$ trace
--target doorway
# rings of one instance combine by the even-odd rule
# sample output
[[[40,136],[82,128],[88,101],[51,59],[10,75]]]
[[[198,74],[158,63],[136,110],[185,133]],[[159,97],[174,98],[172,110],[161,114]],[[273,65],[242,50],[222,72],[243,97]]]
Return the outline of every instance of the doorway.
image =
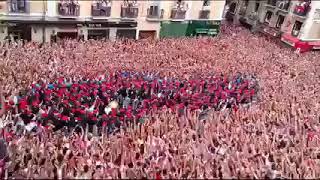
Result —
[[[78,37],[78,33],[76,32],[58,32],[57,35],[58,38],[61,39],[77,39]]]
[[[118,40],[119,39],[136,39],[136,30],[134,29],[118,29],[116,35]]]
[[[101,30],[88,30],[88,39],[92,39],[96,40],[103,39],[109,39],[109,29],[105,29]]]
[[[8,35],[12,34],[12,35],[15,41],[16,40],[24,40],[31,41],[32,37],[31,39],[31,26],[24,24],[15,24],[13,25],[8,27]]]
[[[139,39],[155,39],[156,35],[156,31],[139,31]]]

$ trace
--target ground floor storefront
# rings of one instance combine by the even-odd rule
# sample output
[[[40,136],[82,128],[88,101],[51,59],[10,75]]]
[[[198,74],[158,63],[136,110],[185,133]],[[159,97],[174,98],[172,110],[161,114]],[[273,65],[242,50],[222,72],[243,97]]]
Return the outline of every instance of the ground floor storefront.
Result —
[[[198,36],[214,36],[219,33],[221,21],[203,21],[195,20],[191,21],[173,22],[172,21],[156,22],[138,21],[110,21],[94,20],[90,21],[60,20],[51,21],[45,20],[47,21],[3,21],[0,25],[0,40],[3,41],[10,38],[16,40],[21,39],[29,41],[42,42],[49,42],[58,41],[61,39],[81,39],[85,40],[92,39],[107,39],[111,40],[127,38],[130,39],[151,39],[171,37]]]
[[[137,35],[137,22],[101,22],[97,21],[83,22],[79,22],[72,20],[68,21],[64,20],[65,21],[49,21],[27,22],[18,21],[12,22],[2,22],[0,25],[0,41],[9,40],[23,40],[39,42],[47,42],[58,41],[62,39],[80,39],[84,40],[93,39],[108,39],[112,40],[126,38],[132,39],[136,39]]]
[[[305,41],[307,40],[302,40],[296,37],[289,33],[284,33],[281,37],[281,41],[294,48],[297,52],[301,53],[306,52],[313,50],[319,50],[320,48],[320,39],[318,40],[313,40]]]
[[[195,21],[187,21],[177,22],[167,21],[161,22],[160,34],[160,38],[165,38],[169,37],[170,38],[188,36],[214,36],[218,34],[220,30],[220,27],[221,21],[199,21],[193,20]]]

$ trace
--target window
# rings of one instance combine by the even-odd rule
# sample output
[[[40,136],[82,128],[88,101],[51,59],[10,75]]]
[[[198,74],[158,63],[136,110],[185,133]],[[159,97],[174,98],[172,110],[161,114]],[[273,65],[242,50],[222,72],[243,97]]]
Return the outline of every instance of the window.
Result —
[[[292,35],[294,36],[298,36],[299,34],[303,23],[299,21],[296,21],[292,30]]]
[[[260,4],[261,3],[256,3],[255,6],[255,12],[259,12],[258,11]]]
[[[9,1],[10,3],[10,11],[13,12],[26,12],[26,0],[18,0],[14,1],[13,0]]]
[[[281,15],[279,15],[278,18],[276,25],[276,28],[280,29],[284,21],[285,17]]]
[[[159,12],[158,7],[159,6],[150,6],[149,10],[148,15],[155,16],[159,15],[158,14],[158,10]]]
[[[235,13],[236,7],[237,4],[235,3],[233,3],[230,5],[229,12],[234,13]]]
[[[203,6],[210,6],[210,0],[203,0]]]
[[[271,18],[273,13],[271,11],[267,11],[265,18],[265,21],[263,22],[270,23]]]

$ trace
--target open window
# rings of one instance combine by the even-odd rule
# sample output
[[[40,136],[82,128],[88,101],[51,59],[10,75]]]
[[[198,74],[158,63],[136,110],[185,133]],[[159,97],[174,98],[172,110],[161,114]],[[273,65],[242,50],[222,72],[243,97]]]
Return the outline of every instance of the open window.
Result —
[[[279,15],[278,18],[277,22],[275,27],[278,29],[280,29],[284,21],[285,17],[283,15]]]
[[[269,24],[273,14],[271,11],[267,11],[265,17],[264,22],[268,24]]]
[[[292,35],[294,36],[298,36],[302,27],[303,23],[299,21],[296,21],[293,27],[292,31]]]
[[[256,2],[255,5],[255,12],[258,12],[260,5],[260,3]]]

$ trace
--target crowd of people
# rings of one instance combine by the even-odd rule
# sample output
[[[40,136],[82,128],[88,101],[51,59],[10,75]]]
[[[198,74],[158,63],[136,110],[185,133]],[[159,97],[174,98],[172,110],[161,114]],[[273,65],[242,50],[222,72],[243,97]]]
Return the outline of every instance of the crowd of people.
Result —
[[[94,41],[82,41],[66,40],[54,44],[20,43],[4,44],[0,51],[1,105],[0,173],[3,178],[82,178],[86,179],[141,178],[147,179],[196,178],[320,178],[320,168],[319,134],[320,128],[320,102],[319,91],[320,65],[318,52],[295,54],[291,49],[280,44],[275,44],[272,39],[251,33],[239,27],[223,26],[221,34],[216,37],[185,38],[156,40]]]
[[[181,81],[176,79],[160,78],[150,73],[146,74],[129,72],[116,72],[106,77],[101,76],[94,79],[67,80],[62,78],[57,79],[55,83],[47,83],[41,82],[32,84],[26,94],[21,96],[16,96],[10,101],[5,104],[5,109],[21,119],[22,126],[31,122],[41,124],[41,126],[54,125],[55,130],[65,127],[74,127],[80,124],[83,126],[90,123],[90,130],[95,125],[99,127],[107,125],[109,133],[124,124],[128,124],[141,121],[148,115],[150,110],[154,111],[165,106],[174,112],[179,110],[179,115],[183,117],[186,108],[192,110],[200,109],[205,110],[212,108],[216,110],[230,108],[237,110],[239,104],[250,103],[254,97],[257,88],[257,84],[251,76],[250,79],[239,74],[231,79],[223,76],[213,77],[209,80],[198,79],[186,81]]]

